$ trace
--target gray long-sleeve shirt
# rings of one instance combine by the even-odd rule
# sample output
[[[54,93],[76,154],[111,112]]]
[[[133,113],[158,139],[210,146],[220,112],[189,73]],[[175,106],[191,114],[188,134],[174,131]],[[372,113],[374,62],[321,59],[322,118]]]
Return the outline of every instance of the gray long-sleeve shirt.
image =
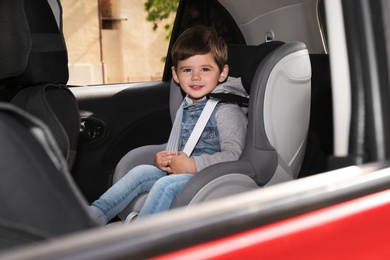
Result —
[[[238,160],[241,154],[245,144],[247,125],[247,118],[244,110],[235,104],[221,104],[215,114],[219,134],[221,151],[213,154],[205,154],[194,157],[197,171],[199,171],[215,163]],[[248,96],[242,85],[240,78],[230,78],[224,83],[217,86],[213,93],[229,93],[247,97]]]

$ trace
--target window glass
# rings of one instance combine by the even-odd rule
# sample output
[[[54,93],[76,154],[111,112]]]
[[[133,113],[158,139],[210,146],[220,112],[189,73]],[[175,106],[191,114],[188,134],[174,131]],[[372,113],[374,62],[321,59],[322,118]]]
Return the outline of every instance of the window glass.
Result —
[[[169,80],[171,76],[170,69],[171,65],[169,56],[167,56],[172,27],[174,21],[179,0],[166,1],[162,0],[148,0],[144,1],[134,0],[85,0],[81,1],[75,0],[62,0],[64,33],[68,51],[69,77],[68,85],[88,85],[133,82],[142,82],[160,80]],[[186,29],[197,24],[203,24],[215,28],[225,39],[229,43],[245,43],[243,36],[229,13],[216,0],[188,0],[182,1],[180,13],[176,23],[177,27],[172,34],[175,39]]]
[[[234,20],[224,7],[216,0],[188,0],[182,1],[177,14],[174,30],[172,34],[171,45],[183,31],[193,26],[201,24],[214,28],[225,40],[229,44],[245,44],[245,40],[238,26]],[[163,79],[166,80],[170,80],[171,76],[171,67],[172,65],[170,56],[168,56]]]
[[[183,9],[183,13],[179,14],[182,15],[177,19],[180,19],[180,24],[179,28],[178,35],[186,29],[195,25],[201,24],[206,25],[212,27],[220,34],[224,37],[225,41],[229,44],[245,44],[245,41],[239,29],[234,20],[231,16],[226,10],[218,1],[212,0],[186,0]]]
[[[134,0],[99,0],[62,0],[63,16],[63,29],[68,51],[69,77],[68,85],[85,85],[148,81],[161,80],[168,48],[170,32],[164,28],[166,24],[173,23],[175,12],[171,12],[162,22],[154,23],[146,20],[148,14],[144,1]],[[146,1],[155,5],[163,1]],[[176,3],[176,8],[178,0],[170,2]]]

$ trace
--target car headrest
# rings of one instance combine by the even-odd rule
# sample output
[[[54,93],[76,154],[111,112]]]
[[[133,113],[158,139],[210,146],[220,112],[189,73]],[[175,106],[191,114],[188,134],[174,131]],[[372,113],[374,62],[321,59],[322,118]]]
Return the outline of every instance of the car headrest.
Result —
[[[2,0],[0,3],[0,30],[2,34],[0,41],[1,56],[0,61],[0,86],[12,87],[29,86],[45,83],[51,83],[66,84],[68,80],[67,52],[63,35],[61,29],[58,25],[56,18],[47,0],[36,0],[32,1],[16,0]]]
[[[263,61],[266,56],[278,47],[284,44],[283,42],[277,41],[270,41],[272,42],[268,42],[261,44],[250,49],[250,54],[245,58],[244,63],[243,70],[241,75],[242,81],[242,83],[247,92],[250,94],[250,90],[253,79],[254,76],[257,70],[259,64]]]
[[[229,76],[234,77],[241,77],[245,68],[245,62],[257,47],[256,45],[250,45],[232,44],[228,44],[228,58],[229,72]]]

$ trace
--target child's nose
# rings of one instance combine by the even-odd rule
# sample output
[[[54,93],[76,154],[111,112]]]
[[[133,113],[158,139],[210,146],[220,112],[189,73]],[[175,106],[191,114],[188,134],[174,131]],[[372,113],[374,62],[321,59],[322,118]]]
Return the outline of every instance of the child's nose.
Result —
[[[200,73],[196,71],[194,71],[192,75],[192,80],[199,80],[200,78]]]

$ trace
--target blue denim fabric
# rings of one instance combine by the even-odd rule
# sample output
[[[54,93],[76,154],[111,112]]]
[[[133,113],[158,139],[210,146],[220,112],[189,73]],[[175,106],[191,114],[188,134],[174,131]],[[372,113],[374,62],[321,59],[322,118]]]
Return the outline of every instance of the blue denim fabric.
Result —
[[[220,151],[219,136],[216,119],[215,118],[215,112],[219,105],[218,105],[211,116],[200,138],[191,155],[192,156],[198,156],[204,154],[213,154]],[[195,104],[190,104],[185,101],[183,108],[183,114],[179,147],[179,151],[182,151],[192,132],[206,104],[207,100],[205,99]]]
[[[153,186],[148,195],[144,205],[139,213],[138,218],[152,214],[169,210],[171,205],[179,192],[193,175],[194,174],[177,174],[173,175],[166,176],[158,180]]]
[[[101,224],[106,224],[119,213],[139,194],[145,192],[149,192],[147,199],[138,217],[140,217],[168,210],[179,192],[193,175],[194,174],[180,174],[167,176],[166,173],[151,165],[141,165],[134,168],[125,175],[121,180],[116,183],[96,201],[92,203],[91,208],[92,212]]]
[[[96,201],[91,205],[92,213],[100,220],[102,224],[105,224],[122,211],[139,194],[145,192],[149,192],[147,199],[139,215],[141,217],[163,211],[168,210],[179,192],[194,174],[180,174],[167,176],[166,173],[151,165],[142,165],[136,167],[131,170]],[[198,156],[204,154],[213,154],[220,151],[219,136],[215,114],[215,109],[208,122],[191,156]],[[188,104],[187,101],[184,105],[182,125],[179,148],[179,151],[183,150],[185,145],[189,138],[194,127],[207,101],[206,99],[195,104]]]
[[[166,176],[166,172],[161,171],[157,167],[150,165],[141,165],[134,168],[108,190],[97,200],[91,204],[92,212],[99,220],[104,225],[118,214],[139,194],[145,192],[149,192],[156,181],[165,176]]]

